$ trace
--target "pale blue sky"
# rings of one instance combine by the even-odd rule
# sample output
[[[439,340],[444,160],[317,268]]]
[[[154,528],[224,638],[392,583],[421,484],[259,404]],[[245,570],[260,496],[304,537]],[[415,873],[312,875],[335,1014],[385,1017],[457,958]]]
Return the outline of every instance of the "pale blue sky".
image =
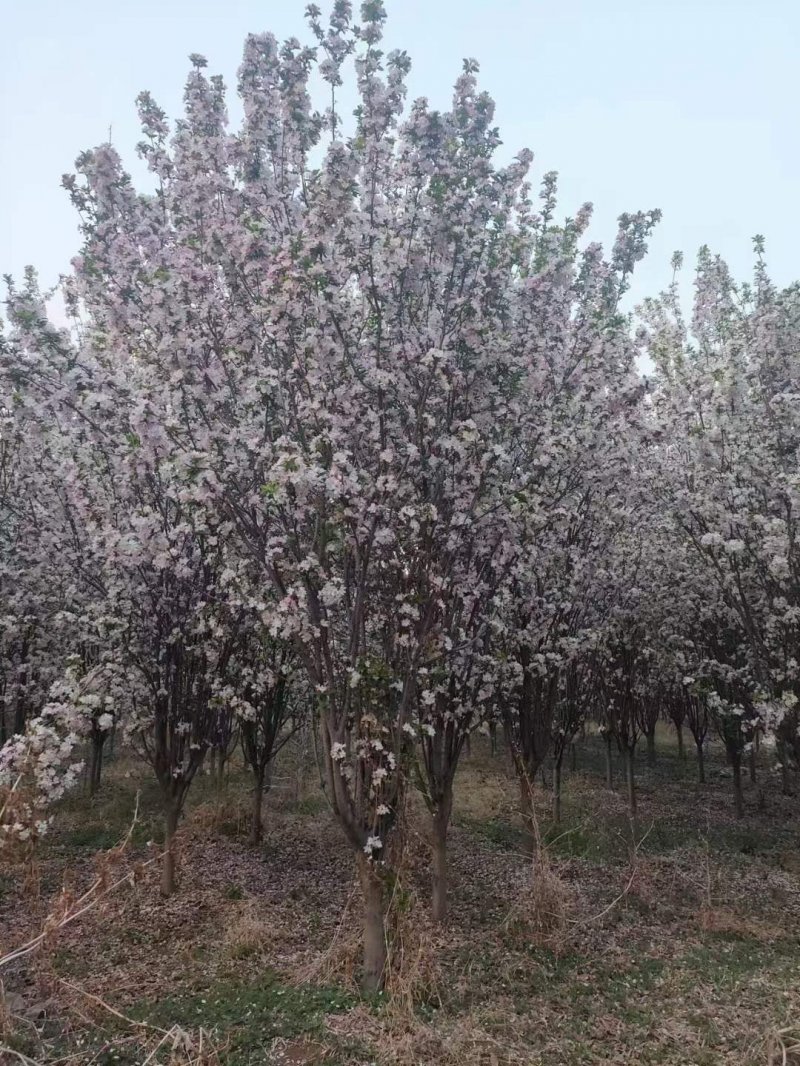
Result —
[[[562,212],[569,215],[587,198],[595,203],[594,237],[609,242],[619,212],[659,206],[665,215],[634,290],[637,296],[661,287],[669,277],[670,252],[680,247],[691,262],[703,242],[725,255],[738,275],[750,273],[752,234],[765,234],[772,275],[782,285],[800,275],[794,252],[799,240],[800,150],[797,109],[800,98],[800,2],[792,0],[572,0],[388,0],[387,46],[407,49],[412,58],[411,96],[426,94],[434,105],[445,106],[464,55],[480,59],[482,85],[494,95],[506,156],[527,145],[535,152],[535,177],[552,168],[560,171]],[[280,37],[304,34],[303,0],[135,0],[0,0],[0,93],[4,117],[0,134],[0,271],[19,275],[27,262],[39,267],[44,283],[52,283],[77,249],[76,217],[59,180],[80,150],[104,141],[111,125],[114,143],[133,166],[137,131],[134,98],[146,87],[171,116],[178,114],[189,52],[205,53],[211,70],[233,85],[245,33],[271,30]]]

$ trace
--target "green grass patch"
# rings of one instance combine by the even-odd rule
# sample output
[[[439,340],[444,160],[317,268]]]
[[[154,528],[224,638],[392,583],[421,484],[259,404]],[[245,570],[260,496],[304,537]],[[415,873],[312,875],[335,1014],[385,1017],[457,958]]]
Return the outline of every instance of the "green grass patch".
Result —
[[[204,990],[160,1000],[156,1004],[141,1004],[132,1013],[133,1017],[167,1028],[177,1024],[189,1030],[203,1028],[215,1032],[226,1049],[221,1060],[224,1066],[249,1066],[252,1062],[267,1061],[266,1055],[273,1040],[278,1037],[290,1038],[297,1037],[319,1038],[325,1035],[324,1019],[327,1014],[348,1011],[357,1001],[342,990],[333,987],[295,986],[284,984],[274,973],[267,971],[255,982],[246,984],[232,981],[219,982]]]

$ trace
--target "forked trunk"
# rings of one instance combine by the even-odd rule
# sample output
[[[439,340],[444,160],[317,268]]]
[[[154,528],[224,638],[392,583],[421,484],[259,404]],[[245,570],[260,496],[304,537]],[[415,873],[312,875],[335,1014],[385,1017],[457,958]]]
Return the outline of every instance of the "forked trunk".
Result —
[[[178,807],[176,803],[171,803],[165,811],[165,837],[161,876],[161,894],[166,897],[172,895],[175,889],[176,855],[176,848],[175,837],[178,821]]]
[[[385,920],[385,901],[384,882],[376,865],[368,859],[366,855],[359,853],[357,857],[359,877],[363,895],[364,909],[363,932],[363,966],[361,986],[364,993],[370,995],[381,991],[385,978],[387,951]]]

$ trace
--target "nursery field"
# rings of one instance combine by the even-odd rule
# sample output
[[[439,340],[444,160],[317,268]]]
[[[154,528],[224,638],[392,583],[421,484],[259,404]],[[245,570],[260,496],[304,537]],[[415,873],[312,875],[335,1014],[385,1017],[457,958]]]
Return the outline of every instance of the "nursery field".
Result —
[[[74,795],[61,803],[36,865],[4,869],[0,889],[3,954],[46,932],[35,948],[3,966],[2,1062],[83,1066],[203,1063],[238,1066],[273,1063],[401,1066],[637,1063],[709,1066],[800,1062],[800,910],[797,800],[761,783],[769,768],[745,786],[745,817],[735,820],[722,749],[710,748],[707,785],[696,785],[693,760],[681,760],[667,731],[659,732],[657,766],[639,765],[638,824],[631,825],[623,795],[606,787],[603,754],[595,737],[579,743],[575,770],[565,775],[562,820],[555,826],[545,785],[535,786],[542,850],[534,864],[524,853],[515,779],[502,751],[493,757],[481,739],[459,769],[451,839],[451,907],[444,927],[429,920],[429,853],[415,795],[407,800],[390,908],[390,967],[384,992],[370,999],[358,995],[358,892],[352,862],[318,784],[314,763],[290,745],[282,752],[266,804],[264,843],[249,844],[250,780],[234,759],[225,782],[199,778],[179,833],[178,889],[166,900],[159,896],[157,861],[162,816],[154,787],[136,791],[146,777],[125,752],[112,759],[96,798]],[[59,919],[81,910],[74,902],[100,877],[84,912],[58,929]]]
[[[0,335],[0,1066],[800,1066],[800,285],[769,259],[795,195],[767,177],[783,140],[785,19],[721,20],[753,54],[694,17],[692,35],[638,16],[604,41],[607,18],[561,18],[570,47],[546,46],[556,66],[539,63],[545,11],[523,3],[504,29],[499,5],[472,4],[487,26],[461,37],[467,7],[436,30],[427,12],[392,27],[384,0],[300,5],[292,31],[288,0],[268,6],[280,32],[268,32],[251,0],[214,10],[214,32],[201,33],[203,0],[182,19],[143,3],[116,25],[113,5],[70,5],[67,20],[32,18],[47,41],[10,42],[23,79],[10,95],[34,112],[6,200],[31,257],[4,263]],[[473,46],[494,41],[509,72],[513,43],[532,40],[514,80],[519,122],[488,93]],[[58,174],[72,214],[69,239],[38,195]],[[663,243],[660,195],[668,212],[696,201],[697,223],[666,230],[696,248]],[[35,56],[72,63],[36,96]],[[138,64],[142,72],[127,128],[118,95]],[[752,224],[751,267],[742,275],[737,217]],[[547,116],[574,145],[564,155],[540,124]],[[30,264],[61,231],[63,260]],[[223,72],[233,31],[243,30],[240,64]],[[181,100],[167,63],[188,54]],[[754,121],[760,83],[775,137]],[[443,97],[448,44],[464,45]],[[578,182],[549,169],[563,155],[576,163]],[[16,217],[28,186],[35,193],[35,218]],[[571,50],[582,39],[599,53],[596,68]],[[668,114],[688,125],[686,141],[660,125]],[[670,59],[662,87],[646,87],[662,57]],[[43,145],[58,152],[57,170],[44,170]],[[716,110],[726,98],[743,134]],[[407,47],[423,43],[419,78]],[[94,36],[103,14],[114,39]],[[178,37],[161,48],[167,20]]]

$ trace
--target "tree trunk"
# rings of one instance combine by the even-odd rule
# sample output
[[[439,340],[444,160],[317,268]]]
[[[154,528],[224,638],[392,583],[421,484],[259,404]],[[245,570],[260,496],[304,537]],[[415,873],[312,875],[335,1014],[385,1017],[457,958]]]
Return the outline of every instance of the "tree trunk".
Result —
[[[101,781],[102,759],[104,738],[100,739],[92,738],[92,754],[89,781],[89,794],[93,797],[97,792]]]
[[[172,801],[167,807],[165,813],[165,837],[161,879],[161,894],[166,897],[172,895],[175,889],[175,873],[176,867],[175,844],[175,837],[178,821],[178,804]]]
[[[685,751],[684,744],[683,727],[681,723],[676,724],[676,729],[678,752],[679,757],[682,761],[685,757]]]
[[[646,747],[647,763],[648,767],[655,767],[656,763],[655,728],[646,734]]]
[[[570,745],[570,768],[573,773],[577,770],[577,745],[574,740]]]
[[[781,767],[781,772],[782,794],[790,797],[793,793],[790,774],[788,745],[784,742],[778,748]]]
[[[216,779],[217,767],[217,755],[218,753],[216,747],[211,747],[209,755],[209,771],[213,781]]]
[[[609,789],[613,789],[613,772],[612,749],[612,738],[610,735],[605,738],[606,752],[606,784]]]
[[[698,780],[700,784],[706,784],[704,753],[703,744],[702,740],[700,743],[696,743],[697,753],[698,775]]]
[[[464,753],[466,757],[471,757],[471,734],[467,732],[464,738]]]
[[[560,758],[554,763],[553,782],[553,818],[555,823],[559,824],[561,820],[561,760]]]
[[[490,752],[492,757],[496,756],[498,748],[497,739],[497,727],[495,722],[491,722],[489,726],[490,746]]]
[[[756,784],[757,779],[756,750],[756,745],[754,741],[751,745],[748,755],[749,778],[752,784]]]
[[[738,758],[732,760],[733,766],[733,777],[734,807],[737,819],[743,818],[744,810],[741,774],[741,760]]]
[[[250,840],[253,845],[259,845],[263,838],[263,815],[264,771],[257,771],[255,774],[255,784],[254,788]]]
[[[625,758],[626,780],[629,811],[631,817],[636,820],[637,812],[637,802],[634,763],[634,748],[625,747]]]
[[[14,726],[14,733],[20,735],[25,732],[25,728],[27,716],[26,694],[28,678],[27,671],[20,683],[15,705]]]
[[[369,995],[381,991],[385,977],[387,953],[385,922],[384,885],[378,868],[363,854],[359,853],[357,859],[360,882],[364,899],[362,991]]]
[[[441,923],[445,921],[447,913],[448,879],[447,846],[447,821],[435,814],[432,820],[431,846],[432,850],[432,914],[434,921]]]
[[[520,805],[523,824],[523,852],[530,857],[534,857],[536,849],[536,838],[533,805],[533,780],[524,775],[520,777]]]

